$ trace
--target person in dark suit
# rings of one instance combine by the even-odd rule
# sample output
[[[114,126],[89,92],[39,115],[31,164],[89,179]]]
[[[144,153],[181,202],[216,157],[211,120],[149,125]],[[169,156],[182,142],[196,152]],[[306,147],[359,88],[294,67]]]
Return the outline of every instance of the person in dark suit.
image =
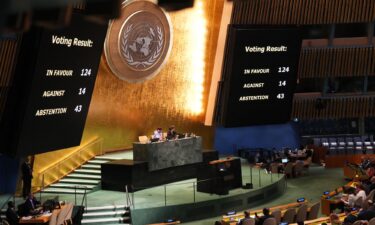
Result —
[[[346,216],[343,222],[343,225],[350,225],[357,221],[357,216],[353,215],[352,213],[352,209],[349,207],[345,207],[344,210]]]
[[[177,135],[177,133],[175,129],[175,126],[173,125],[171,126],[170,126],[167,133],[167,137],[165,137],[169,140],[175,139]]]
[[[25,202],[24,205],[25,214],[28,215],[36,214],[38,210],[37,209],[40,204],[40,202],[36,200],[36,199],[32,193],[29,193],[28,197]]]
[[[363,210],[358,214],[357,219],[360,220],[365,220],[369,221],[373,218],[375,217],[375,211],[369,210]]]
[[[248,220],[252,220],[254,219],[250,217],[250,212],[248,211],[244,211],[244,218],[240,220],[237,224],[237,225],[241,225],[245,222],[244,221]]]
[[[270,215],[270,211],[269,208],[264,208],[263,211],[263,216],[260,217],[256,214],[255,213],[256,219],[256,225],[263,225],[264,221],[269,218],[274,217]]]
[[[19,217],[16,211],[15,212],[15,207],[13,202],[11,201],[8,202],[8,207],[6,211],[6,218],[10,225],[18,225],[19,223]]]
[[[28,160],[26,159],[22,164],[21,171],[22,171],[23,189],[23,197],[26,198],[31,191],[31,184],[33,176],[32,175],[32,169],[30,164]]]

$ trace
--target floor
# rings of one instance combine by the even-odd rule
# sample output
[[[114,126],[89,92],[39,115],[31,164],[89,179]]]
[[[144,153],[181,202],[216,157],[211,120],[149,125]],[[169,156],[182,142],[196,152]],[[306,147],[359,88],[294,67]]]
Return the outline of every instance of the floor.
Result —
[[[332,190],[346,183],[343,177],[342,169],[329,169],[319,166],[311,166],[308,174],[298,178],[288,179],[286,192],[281,196],[271,201],[257,206],[256,208],[262,208],[266,206],[273,206],[293,202],[300,197],[304,197],[310,202],[317,202],[324,191],[328,190]],[[134,208],[153,207],[177,204],[188,203],[213,199],[228,196],[211,195],[194,191],[196,183],[196,179],[192,179],[183,181],[144,190],[129,196],[129,198],[134,200]],[[87,195],[87,206],[117,205],[124,205],[126,202],[126,194],[122,192],[100,190]],[[252,169],[243,161],[242,171],[243,179],[243,183],[253,183],[255,188],[269,184],[276,181],[280,176],[276,174],[266,174],[265,170]],[[80,204],[84,202],[81,195],[60,195],[58,199]],[[185,223],[185,224],[196,225],[212,225],[215,220],[219,220],[220,217]],[[229,195],[234,195],[249,191],[246,189],[237,189],[230,191]],[[35,196],[43,200],[51,198],[55,196],[46,194],[40,195]],[[114,154],[114,157],[130,157],[130,155],[124,155]],[[22,203],[24,200],[20,198],[16,198],[16,204]],[[0,200],[6,200],[7,196],[0,196]]]
[[[141,208],[158,207],[162,206],[197,202],[216,199],[224,197],[229,197],[227,195],[223,196],[212,194],[197,192],[195,188],[197,184],[197,179],[189,179],[147,189],[135,192],[134,194],[130,194],[129,198],[132,200],[135,208]],[[255,189],[271,184],[281,178],[281,175],[277,174],[267,174],[265,170],[262,169],[250,168],[246,161],[242,161],[242,176],[243,184],[252,183]],[[101,190],[87,194],[87,204],[89,207],[93,206],[114,205],[123,205],[126,201],[126,194],[123,192]],[[75,196],[70,194],[60,194],[58,199],[81,204],[82,200],[82,196],[80,195]],[[35,196],[42,199],[42,201],[55,197],[56,196],[53,194],[42,193]],[[235,195],[244,193],[251,190],[239,188],[230,191],[229,195]]]
[[[284,204],[296,201],[297,198],[301,197],[305,197],[310,203],[314,203],[320,201],[320,198],[324,191],[329,190],[333,190],[337,187],[341,186],[347,183],[344,179],[342,169],[327,169],[323,167],[314,166],[310,168],[309,174],[301,177],[297,178],[288,179],[287,189],[285,193],[280,197],[276,198],[271,201],[257,206],[256,209]],[[190,225],[213,225],[215,220],[220,220],[221,216],[217,217],[203,220],[186,223],[183,224]]]

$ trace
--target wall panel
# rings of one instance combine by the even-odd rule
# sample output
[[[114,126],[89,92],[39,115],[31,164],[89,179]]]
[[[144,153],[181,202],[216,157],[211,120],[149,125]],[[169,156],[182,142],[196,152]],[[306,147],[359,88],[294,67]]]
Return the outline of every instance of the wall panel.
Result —
[[[371,0],[361,0],[357,1],[349,0],[273,0],[267,1],[263,0],[234,0],[234,11],[235,13],[232,18],[232,23],[237,24],[272,24],[276,25],[299,24],[322,24],[345,23],[349,23],[370,22],[375,20],[375,2]],[[269,7],[269,5],[277,5],[274,7]]]

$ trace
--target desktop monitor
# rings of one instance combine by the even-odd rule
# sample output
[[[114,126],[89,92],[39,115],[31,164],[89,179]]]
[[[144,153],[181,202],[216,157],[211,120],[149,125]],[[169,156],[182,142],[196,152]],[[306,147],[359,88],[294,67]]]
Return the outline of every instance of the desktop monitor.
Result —
[[[236,213],[236,211],[230,211],[225,214],[228,216],[237,214]]]

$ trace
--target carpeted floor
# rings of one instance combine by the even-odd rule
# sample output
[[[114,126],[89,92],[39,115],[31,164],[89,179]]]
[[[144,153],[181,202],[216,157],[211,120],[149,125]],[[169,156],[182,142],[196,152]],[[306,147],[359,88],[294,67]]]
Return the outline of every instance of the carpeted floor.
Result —
[[[257,206],[253,209],[259,209],[265,207],[269,207],[278,205],[285,204],[296,201],[297,198],[301,197],[305,197],[310,203],[314,203],[320,201],[320,198],[324,191],[329,190],[333,190],[338,187],[343,185],[348,182],[344,180],[343,173],[343,169],[327,169],[323,167],[313,166],[309,168],[309,174],[305,175],[301,177],[297,178],[288,179],[287,190],[283,195],[276,198],[271,201]],[[219,217],[186,223],[183,224],[190,225],[213,225],[216,220],[220,220],[221,218],[219,215]]]
[[[287,189],[285,193],[269,202],[254,207],[258,209],[268,206],[268,207],[293,202],[300,197],[304,197],[310,202],[314,203],[320,200],[321,195],[325,191],[334,189],[346,183],[344,179],[342,169],[328,169],[318,166],[313,166],[309,168],[309,173],[301,177],[287,180]],[[202,201],[226,196],[220,196],[201,193],[193,192],[194,188],[193,184],[196,180],[192,179],[184,181],[153,188],[142,191],[136,192],[134,196],[135,208],[153,207],[162,206],[166,203],[169,205],[185,203],[190,203],[194,201]],[[87,195],[87,206],[117,205],[124,205],[126,201],[126,194],[121,192],[107,191],[100,190]],[[266,185],[278,179],[278,175],[266,174],[264,170],[260,170],[252,169],[252,180],[255,188]],[[60,195],[58,199],[81,204],[82,200],[82,196],[66,195]],[[213,225],[214,221],[220,219],[220,214],[219,217],[186,223],[190,225]],[[250,183],[250,169],[245,163],[242,167],[243,183]],[[231,190],[230,195],[238,194],[248,190],[241,189]],[[54,195],[46,194],[42,194],[42,201],[54,197]],[[24,200],[20,198],[16,198],[16,204],[22,203]],[[9,196],[0,196],[3,201]],[[261,183],[259,183],[259,176],[261,179]],[[165,197],[165,190],[167,194]],[[40,197],[38,194],[36,197]]]

